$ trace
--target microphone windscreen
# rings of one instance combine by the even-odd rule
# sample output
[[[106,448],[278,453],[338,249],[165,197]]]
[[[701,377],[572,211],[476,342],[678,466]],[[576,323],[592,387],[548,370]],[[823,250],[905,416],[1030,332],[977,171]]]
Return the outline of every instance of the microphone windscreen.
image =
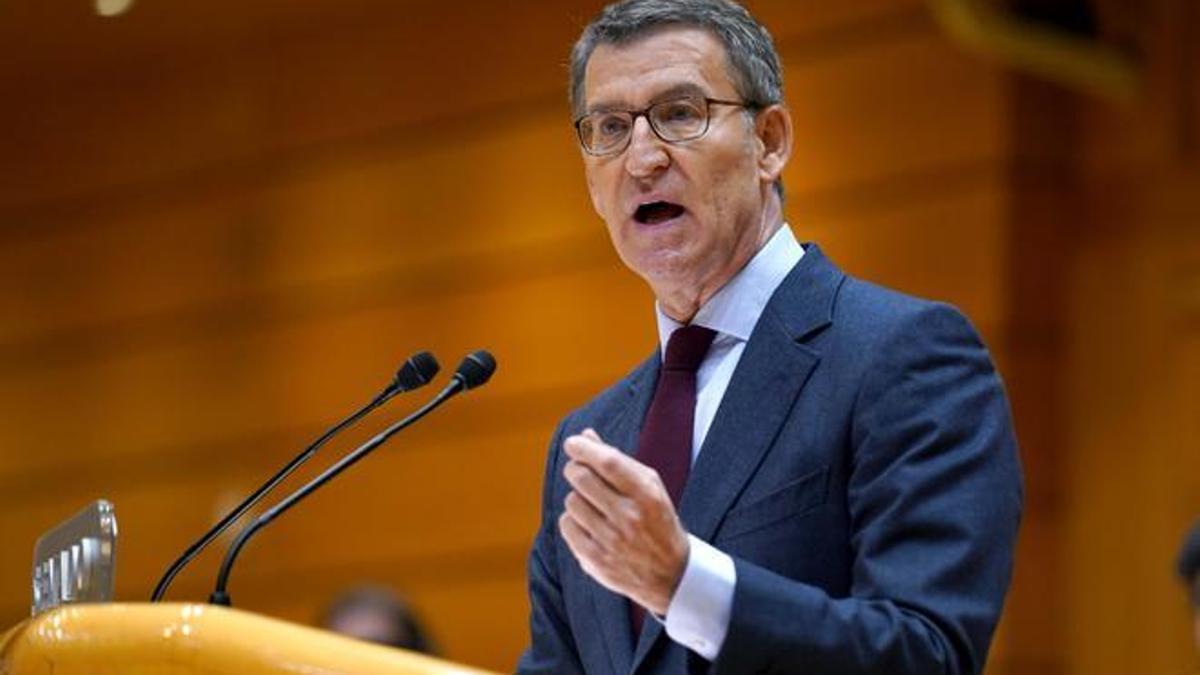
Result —
[[[477,350],[467,355],[459,365],[454,377],[463,383],[464,389],[470,389],[480,386],[488,381],[496,369],[496,362],[493,356],[486,350]]]
[[[399,391],[409,391],[430,383],[441,368],[435,357],[429,351],[421,351],[411,356],[401,367],[397,373],[394,384]]]

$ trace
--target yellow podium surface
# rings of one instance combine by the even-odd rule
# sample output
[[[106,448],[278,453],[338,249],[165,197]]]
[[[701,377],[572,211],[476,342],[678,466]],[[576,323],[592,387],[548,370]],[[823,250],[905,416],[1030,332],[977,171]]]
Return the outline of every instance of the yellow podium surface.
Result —
[[[328,632],[225,607],[199,604],[84,604],[64,606],[33,617],[8,631],[0,640],[0,675],[39,675],[114,674],[129,675],[192,674],[251,675],[271,673],[421,675],[487,675],[488,672],[409,652],[370,644]]]

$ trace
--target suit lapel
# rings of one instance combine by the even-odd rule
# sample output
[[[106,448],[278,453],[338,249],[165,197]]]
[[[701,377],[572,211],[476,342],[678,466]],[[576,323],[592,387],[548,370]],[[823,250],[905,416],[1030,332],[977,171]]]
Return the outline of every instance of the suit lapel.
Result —
[[[772,296],[753,331],[720,404],[684,490],[679,512],[686,531],[709,542],[720,522],[755,471],[786,420],[799,394],[821,355],[804,342],[831,322],[833,300],[845,276],[824,257],[816,245],[807,245],[805,254]],[[635,672],[665,629],[656,621],[647,621],[636,648],[632,663]]]
[[[631,455],[635,452],[639,430],[652,396],[661,363],[661,358],[657,349],[655,355],[642,366],[630,379],[627,403],[612,421],[598,427],[597,431],[606,442]],[[589,583],[598,619],[614,672],[620,675],[630,672],[634,647],[629,614],[629,600],[623,596],[610,591],[589,578]],[[652,619],[648,619],[646,624],[655,623]]]

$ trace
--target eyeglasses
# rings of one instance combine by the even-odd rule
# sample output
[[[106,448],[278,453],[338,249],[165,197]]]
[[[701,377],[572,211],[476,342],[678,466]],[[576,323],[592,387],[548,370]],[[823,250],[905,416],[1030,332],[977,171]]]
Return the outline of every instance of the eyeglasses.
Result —
[[[715,104],[751,108],[747,103],[699,97],[684,97],[655,103],[642,110],[607,110],[588,113],[575,120],[575,125],[581,145],[588,154],[599,156],[615,154],[623,151],[629,144],[636,119],[641,116],[645,116],[653,132],[662,140],[669,143],[677,143],[701,138],[708,130],[710,123],[710,107]]]

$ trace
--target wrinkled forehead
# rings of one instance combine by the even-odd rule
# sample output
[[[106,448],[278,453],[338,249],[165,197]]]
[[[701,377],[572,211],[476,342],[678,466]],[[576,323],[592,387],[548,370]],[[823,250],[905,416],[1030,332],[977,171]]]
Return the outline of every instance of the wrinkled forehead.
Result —
[[[641,34],[630,40],[619,43],[600,43],[592,52],[585,69],[582,105],[585,111],[613,107],[642,107],[658,98],[682,91],[710,97],[735,97],[737,92],[732,80],[727,53],[720,39],[708,30],[696,27],[669,25]]]

